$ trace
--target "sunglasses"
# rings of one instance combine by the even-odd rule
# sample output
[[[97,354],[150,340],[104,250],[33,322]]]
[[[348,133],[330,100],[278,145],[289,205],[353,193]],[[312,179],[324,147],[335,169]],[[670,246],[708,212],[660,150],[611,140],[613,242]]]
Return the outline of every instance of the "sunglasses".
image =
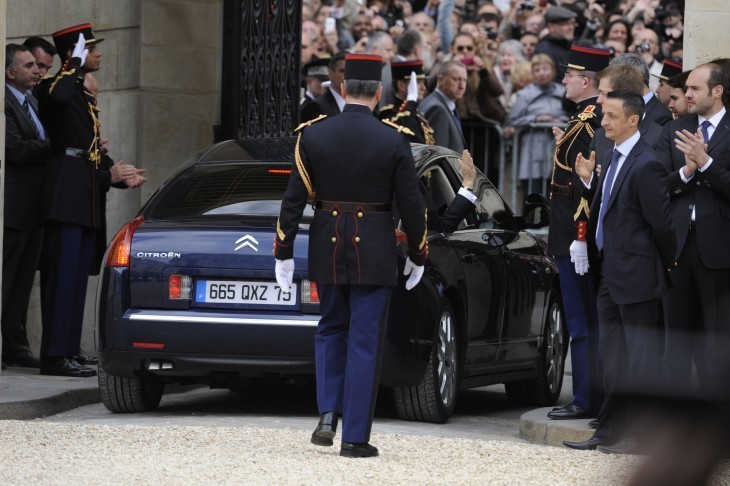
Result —
[[[460,45],[456,46],[455,47],[456,51],[459,52],[466,51],[470,52],[474,51],[474,47],[473,46],[469,46]]]

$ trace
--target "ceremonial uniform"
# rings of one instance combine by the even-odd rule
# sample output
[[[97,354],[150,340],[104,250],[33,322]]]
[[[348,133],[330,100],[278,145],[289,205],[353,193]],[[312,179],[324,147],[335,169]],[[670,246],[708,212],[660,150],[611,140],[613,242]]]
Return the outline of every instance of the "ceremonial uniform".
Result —
[[[575,240],[585,242],[591,199],[580,178],[574,170],[578,154],[589,157],[589,146],[597,129],[601,126],[601,108],[596,103],[597,96],[578,101],[576,113],[570,119],[562,137],[557,142],[553,160],[550,201],[551,211],[548,246],[550,252],[557,259],[566,323],[571,339],[570,349],[573,372],[573,399],[569,413],[558,412],[547,415],[552,418],[578,418],[595,415],[600,407],[602,399],[602,378],[598,348],[596,297],[590,274],[582,276],[576,273],[574,264],[570,257],[570,247]],[[579,72],[586,71],[598,72],[608,66],[609,52],[603,50],[572,46],[566,67]]]
[[[104,219],[102,197],[111,184],[111,173],[101,169],[102,156],[100,150],[98,109],[94,97],[83,86],[85,71],[81,69],[82,60],[78,57],[71,57],[55,76],[42,80],[38,90],[42,120],[50,135],[51,153],[43,179],[43,216],[46,223],[46,236],[44,242],[44,256],[48,266],[42,287],[43,329],[41,356],[43,361],[59,360],[78,355],[82,329],[84,305],[94,246],[95,231],[102,227]],[[103,39],[96,39],[88,23],[52,34],[58,50],[62,55],[77,42],[79,33],[83,33],[87,45],[94,45]]]
[[[343,443],[368,443],[379,377],[383,338],[391,289],[397,282],[397,256],[395,230],[391,205],[395,198],[409,244],[411,260],[417,265],[424,265],[427,249],[425,234],[425,211],[408,139],[397,126],[379,121],[368,106],[347,103],[343,112],[335,118],[322,117],[299,126],[292,176],[282,202],[274,248],[276,260],[285,261],[293,258],[293,247],[303,209],[311,197],[316,210],[309,232],[308,279],[317,282],[322,314],[315,340],[318,408],[321,414],[333,412],[343,416]],[[348,55],[344,79],[380,80],[380,56]],[[361,70],[357,67],[362,61],[367,67]]]
[[[383,120],[387,120],[398,125],[408,128],[413,134],[411,137],[411,142],[431,145],[435,143],[434,132],[427,120],[418,109],[418,101],[404,101],[395,96],[395,103],[387,105],[380,111],[379,119]]]

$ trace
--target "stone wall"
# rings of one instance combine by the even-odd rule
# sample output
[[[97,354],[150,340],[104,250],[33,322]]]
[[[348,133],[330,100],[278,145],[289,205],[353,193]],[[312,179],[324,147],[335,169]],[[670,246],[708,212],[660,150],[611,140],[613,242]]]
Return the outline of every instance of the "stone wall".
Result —
[[[99,101],[102,137],[109,140],[110,155],[117,161],[123,160],[146,169],[147,183],[139,189],[129,190],[110,189],[107,199],[107,242],[111,239],[121,226],[133,217],[148,197],[183,160],[213,142],[213,126],[219,123],[223,0],[9,0],[5,17],[7,28],[6,42],[22,42],[27,36],[40,35],[52,41],[51,34],[59,29],[86,22],[91,22],[97,37],[106,39],[99,46],[102,56],[102,66],[97,75],[100,88]],[[34,352],[38,352],[41,331],[39,290],[36,279],[29,309],[28,334]],[[97,278],[93,276],[89,281],[82,348],[93,353],[93,323]],[[56,57],[53,72],[58,69],[60,62]],[[0,7],[5,6],[6,0],[0,0]]]
[[[700,64],[719,57],[729,57],[730,35],[725,30],[730,23],[730,2],[726,0],[687,0],[685,7],[684,61],[684,69],[690,69]]]

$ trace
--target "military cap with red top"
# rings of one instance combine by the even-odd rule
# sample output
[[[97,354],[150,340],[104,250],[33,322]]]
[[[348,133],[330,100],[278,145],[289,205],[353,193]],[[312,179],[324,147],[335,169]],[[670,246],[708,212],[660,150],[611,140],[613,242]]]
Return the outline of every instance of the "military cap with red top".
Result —
[[[566,67],[581,71],[588,71],[597,72],[602,70],[609,66],[611,52],[607,49],[603,49],[573,45],[569,53]]]
[[[391,75],[393,80],[409,80],[410,78],[411,72],[415,72],[417,79],[425,79],[425,75],[423,71],[423,61],[419,60],[408,60],[406,61],[395,61],[391,62]]]
[[[105,39],[96,38],[94,34],[90,23],[85,23],[57,31],[52,34],[55,46],[62,59],[64,59],[68,50],[72,50],[78,41],[79,34],[83,34],[86,46],[97,44],[103,41]]]
[[[682,64],[676,62],[666,58],[663,62],[662,69],[660,74],[651,74],[654,76],[666,81],[666,80],[682,73]]]
[[[381,81],[382,77],[382,69],[383,65],[381,57],[377,55],[365,54],[347,54],[345,57],[345,71],[344,76],[345,80]]]

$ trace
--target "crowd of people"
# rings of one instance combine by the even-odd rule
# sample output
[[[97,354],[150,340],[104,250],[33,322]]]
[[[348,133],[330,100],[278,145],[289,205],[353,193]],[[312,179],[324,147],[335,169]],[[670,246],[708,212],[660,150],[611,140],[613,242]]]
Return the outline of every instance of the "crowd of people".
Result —
[[[338,93],[341,82],[341,62],[338,77],[335,64],[344,52],[376,54],[382,57],[384,93],[378,109],[395,104],[391,66],[406,61],[420,60],[426,89],[418,101],[436,91],[442,65],[451,61],[459,61],[467,71],[464,93],[449,99],[456,107],[462,129],[463,144],[472,148],[475,160],[495,184],[499,179],[498,153],[502,149],[509,159],[515,149],[518,162],[515,172],[524,193],[541,192],[548,196],[552,169],[550,124],[564,124],[576,110],[575,104],[563,97],[560,104],[568,54],[572,45],[609,50],[611,57],[634,52],[647,63],[651,75],[648,86],[653,92],[657,87],[664,60],[682,65],[683,0],[421,0],[304,0],[302,12],[302,66],[308,89],[300,113],[301,121],[311,120],[322,114],[330,116],[339,112],[345,104]],[[441,141],[436,130],[436,142],[460,152],[461,145]],[[311,105],[320,94],[325,96],[327,104]],[[326,60],[333,62],[329,70],[325,69]],[[551,70],[551,80],[543,73]]]
[[[105,200],[111,186],[122,189],[138,187],[145,182],[144,171],[122,161],[115,163],[110,157],[100,131],[99,110],[96,100],[98,85],[93,73],[100,69],[102,55],[97,45],[104,40],[96,38],[90,24],[82,24],[53,33],[53,44],[40,37],[30,37],[22,44],[11,43],[6,46],[5,79],[5,182],[2,293],[2,365],[39,368],[41,374],[80,377],[95,376],[96,371],[86,365],[98,364],[98,359],[83,353],[80,347],[88,276],[98,274],[106,246]],[[37,268],[41,277],[42,338],[39,358],[31,351],[26,331],[27,309]],[[56,55],[60,60],[57,71],[52,71]]]
[[[337,73],[345,70],[345,50],[379,55],[382,62],[383,94],[371,108],[388,124],[401,127],[414,143],[433,138],[434,143],[460,152],[475,141],[465,128],[466,119],[500,124],[505,138],[516,128],[539,123],[551,129],[531,132],[519,144],[519,176],[527,190],[536,184],[547,186],[551,209],[548,251],[557,259],[566,323],[571,339],[573,401],[548,413],[552,420],[589,418],[596,433],[584,442],[564,442],[570,448],[625,454],[646,452],[650,444],[663,452],[639,474],[652,484],[681,484],[685,478],[707,479],[713,461],[726,452],[724,432],[728,424],[730,349],[730,258],[724,250],[730,242],[730,177],[729,58],[716,59],[682,71],[683,2],[658,0],[579,1],[543,1],[373,0],[366,2],[336,0],[329,4],[305,0],[303,42],[316,47],[303,61],[309,86],[310,67],[323,61],[311,57],[329,55],[327,78],[319,77],[324,95],[313,96],[303,127],[338,114],[338,103],[344,105]],[[330,112],[317,108],[328,95],[335,101]],[[704,451],[686,460],[687,443]],[[547,158],[544,147],[552,142],[555,148]]]

